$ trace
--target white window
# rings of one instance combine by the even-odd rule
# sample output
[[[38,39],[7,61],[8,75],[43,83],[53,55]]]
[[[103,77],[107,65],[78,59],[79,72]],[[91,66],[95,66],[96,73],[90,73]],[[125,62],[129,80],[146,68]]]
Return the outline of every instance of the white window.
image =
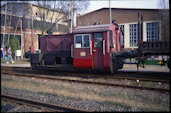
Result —
[[[75,44],[75,48],[89,48],[90,46],[90,34],[79,34],[74,36]]]
[[[159,41],[160,32],[159,27],[159,22],[149,22],[147,23],[146,24],[146,29],[147,37],[147,41]]]
[[[131,24],[129,25],[130,37],[130,47],[137,47],[138,41],[138,24]]]
[[[123,34],[122,39],[123,37],[122,41],[123,41],[122,43],[124,44],[124,29],[124,25],[120,25],[120,28]],[[121,38],[119,33],[119,40]]]

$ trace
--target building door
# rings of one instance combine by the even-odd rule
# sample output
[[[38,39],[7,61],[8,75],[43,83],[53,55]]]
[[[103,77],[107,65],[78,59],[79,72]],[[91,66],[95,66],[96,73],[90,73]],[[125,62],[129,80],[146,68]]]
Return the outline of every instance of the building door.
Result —
[[[103,49],[103,33],[94,33],[93,38],[93,56],[94,68],[99,69],[103,69],[104,68],[104,64]]]

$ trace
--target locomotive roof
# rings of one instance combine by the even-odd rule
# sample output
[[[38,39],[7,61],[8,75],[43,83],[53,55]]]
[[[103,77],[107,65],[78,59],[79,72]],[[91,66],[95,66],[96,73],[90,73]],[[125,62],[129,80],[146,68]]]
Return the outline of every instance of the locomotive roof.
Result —
[[[79,26],[75,28],[74,29],[72,33],[83,33],[92,32],[96,32],[109,31],[109,27],[115,24],[102,24],[100,25],[95,25],[83,26]]]

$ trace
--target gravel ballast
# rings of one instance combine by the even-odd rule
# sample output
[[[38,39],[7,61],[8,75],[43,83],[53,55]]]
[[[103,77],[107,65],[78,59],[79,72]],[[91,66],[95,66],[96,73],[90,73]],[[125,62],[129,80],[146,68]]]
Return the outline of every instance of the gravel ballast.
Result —
[[[1,101],[1,112],[48,112],[42,108],[43,109],[40,109],[33,107],[25,105],[23,105],[15,103],[5,101]]]
[[[170,111],[170,98],[169,93],[158,92],[142,90],[113,87],[102,86],[77,83],[64,82],[60,81],[47,80],[31,78],[14,77],[14,76],[1,75],[1,93],[4,94],[14,95],[17,96],[31,99],[35,100],[39,100],[43,102],[53,103],[61,105],[67,106],[94,111]]]

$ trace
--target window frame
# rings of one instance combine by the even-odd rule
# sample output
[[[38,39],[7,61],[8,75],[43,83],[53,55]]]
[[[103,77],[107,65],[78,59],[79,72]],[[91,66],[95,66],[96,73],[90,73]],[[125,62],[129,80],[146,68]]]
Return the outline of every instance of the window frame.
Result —
[[[76,47],[76,36],[81,36],[82,44],[80,48],[90,48],[91,44],[90,46],[91,36],[90,34],[77,34],[75,35],[74,36],[74,48],[80,49],[78,48],[80,47]],[[83,47],[84,45],[84,36],[87,35],[89,36],[89,47]]]
[[[137,47],[138,41],[138,24],[134,23],[136,24],[129,24],[129,43],[130,41],[129,46],[132,47]]]
[[[103,47],[103,43],[101,46],[102,47],[96,47],[94,46],[95,42],[94,38],[95,36],[94,35],[100,33],[98,34],[102,34],[102,44],[103,42],[104,37],[103,32],[96,32],[93,34],[93,47],[96,48],[102,48]]]
[[[125,26],[123,25],[119,25],[120,27],[121,32],[122,30],[122,42],[124,45],[124,32]]]
[[[110,48],[113,48],[113,43],[114,45],[113,40],[113,31],[111,30],[109,30],[109,40]]]
[[[149,41],[160,41],[160,36],[161,38],[160,34],[161,35],[160,25],[160,21],[148,21],[150,22],[146,22],[146,40]]]

